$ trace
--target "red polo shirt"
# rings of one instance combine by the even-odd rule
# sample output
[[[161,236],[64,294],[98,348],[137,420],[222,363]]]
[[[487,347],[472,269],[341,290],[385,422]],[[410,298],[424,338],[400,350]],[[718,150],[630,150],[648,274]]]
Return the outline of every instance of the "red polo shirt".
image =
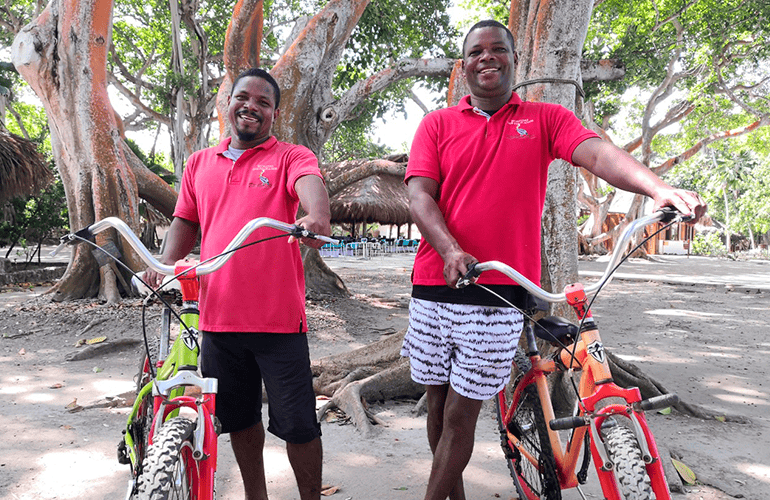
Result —
[[[561,106],[547,103],[523,102],[514,92],[509,102],[489,118],[470,104],[470,96],[465,96],[457,106],[434,111],[423,119],[413,140],[405,180],[416,176],[432,178],[439,183],[438,204],[449,230],[464,250],[481,261],[498,260],[511,266],[536,283],[540,283],[541,216],[546,192],[548,165],[555,159],[563,159],[570,162],[574,149],[583,141],[598,135],[584,128],[574,113]],[[413,281],[414,285],[445,285],[442,258],[423,238],[415,259]],[[479,283],[496,284],[514,284],[499,272],[486,272],[480,278]]]
[[[200,224],[202,233],[201,261],[220,253],[246,223],[255,218],[264,216],[291,223],[295,222],[299,199],[294,187],[297,179],[305,175],[321,175],[315,155],[306,147],[280,142],[271,136],[265,143],[245,151],[236,162],[222,155],[231,142],[229,138],[217,146],[196,152],[188,159],[174,215]],[[200,302],[200,329],[212,331],[295,333],[306,330],[304,274],[298,242],[289,245],[286,238],[279,238],[236,251],[227,263],[216,272],[201,277]],[[244,243],[283,233],[269,228],[260,228]]]

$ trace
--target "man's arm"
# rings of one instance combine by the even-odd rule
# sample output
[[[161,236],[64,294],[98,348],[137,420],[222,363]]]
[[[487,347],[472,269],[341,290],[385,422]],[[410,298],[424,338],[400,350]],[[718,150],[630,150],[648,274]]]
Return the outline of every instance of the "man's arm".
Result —
[[[697,221],[706,211],[707,206],[697,193],[674,188],[663,181],[648,168],[625,151],[610,143],[598,138],[591,138],[578,145],[573,153],[572,160],[574,164],[582,167],[620,189],[648,196],[654,200],[654,210],[667,206],[672,206],[684,214],[693,214]]]
[[[455,288],[458,279],[467,272],[467,266],[478,260],[463,250],[448,229],[445,219],[436,202],[438,187],[437,181],[426,177],[411,177],[407,183],[410,213],[425,240],[438,252],[444,263],[443,275],[448,286]]]
[[[172,222],[168,231],[164,239],[165,244],[163,253],[159,260],[164,264],[173,264],[188,255],[195,245],[198,236],[199,224],[186,219],[175,217]],[[157,288],[161,283],[164,276],[151,269],[147,269],[144,279],[152,288]]]
[[[329,236],[331,232],[330,219],[331,218],[328,194],[321,178],[315,175],[304,175],[295,181],[295,189],[300,200],[301,205],[307,215],[297,220],[296,224],[301,226],[306,229],[318,234]],[[313,239],[302,239],[303,244],[316,248],[320,248],[325,242]]]

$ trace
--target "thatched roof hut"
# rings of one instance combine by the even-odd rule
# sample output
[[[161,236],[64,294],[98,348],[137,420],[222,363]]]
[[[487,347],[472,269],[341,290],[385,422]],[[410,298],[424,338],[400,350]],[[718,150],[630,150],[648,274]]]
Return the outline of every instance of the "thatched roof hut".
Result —
[[[38,151],[34,143],[21,137],[15,135],[0,127],[0,204],[6,202],[15,197],[37,194],[52,181],[53,175],[42,156]]]
[[[403,177],[386,173],[380,173],[365,178],[348,185],[330,199],[332,223],[367,223],[376,222],[383,224],[401,225],[412,222],[409,211],[407,190],[403,181]]]

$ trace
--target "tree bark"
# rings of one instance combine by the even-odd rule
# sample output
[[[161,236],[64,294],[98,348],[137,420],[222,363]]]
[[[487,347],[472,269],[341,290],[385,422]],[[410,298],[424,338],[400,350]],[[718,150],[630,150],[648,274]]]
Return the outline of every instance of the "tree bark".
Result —
[[[576,103],[582,106],[576,86],[581,83],[581,54],[587,31],[593,4],[592,0],[514,0],[511,4],[510,27],[515,39],[519,58],[515,79],[522,99],[560,104],[580,115],[583,109],[576,109]],[[568,284],[577,280],[577,246],[576,213],[577,181],[575,168],[564,161],[556,161],[550,165],[542,228],[542,286],[558,293]],[[541,83],[526,85],[527,81],[541,78],[556,78],[575,81],[575,85],[560,83]],[[564,307],[555,313],[562,315],[568,313]]]
[[[111,37],[112,2],[92,0],[52,0],[38,18],[21,30],[13,42],[12,55],[14,65],[42,101],[48,116],[53,153],[65,189],[71,230],[76,231],[106,217],[115,216],[124,220],[138,233],[138,199],[140,194],[135,173],[140,167],[130,165],[107,93],[106,60]],[[89,246],[78,245],[64,275],[52,291],[55,301],[96,296],[113,303],[120,299],[116,276],[110,265],[98,267]],[[124,262],[136,271],[143,266],[128,246],[119,241],[112,231],[97,234],[96,244],[103,245],[112,240],[122,254]],[[142,171],[143,184],[158,199],[168,200],[168,194],[147,179]]]

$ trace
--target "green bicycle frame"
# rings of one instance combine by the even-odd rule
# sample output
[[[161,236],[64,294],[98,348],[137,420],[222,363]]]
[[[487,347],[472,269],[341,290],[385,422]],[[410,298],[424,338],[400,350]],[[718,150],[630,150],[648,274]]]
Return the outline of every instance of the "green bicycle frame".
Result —
[[[179,335],[174,342],[166,359],[158,361],[156,378],[144,385],[138,393],[127,421],[124,439],[132,466],[135,470],[139,466],[135,443],[130,430],[135,421],[142,403],[149,394],[151,394],[154,380],[166,380],[176,375],[180,367],[187,366],[197,367],[199,350],[198,337],[198,331],[199,311],[196,302],[185,302],[180,315],[181,321]],[[184,388],[180,387],[171,391],[170,400],[184,394]],[[178,413],[178,409],[169,413],[167,419],[175,417]]]

